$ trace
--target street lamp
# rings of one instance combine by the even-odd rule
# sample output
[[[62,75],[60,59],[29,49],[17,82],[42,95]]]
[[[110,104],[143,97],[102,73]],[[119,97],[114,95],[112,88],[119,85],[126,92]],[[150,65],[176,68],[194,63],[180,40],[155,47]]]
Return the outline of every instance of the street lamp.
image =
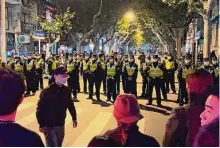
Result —
[[[125,13],[125,18],[130,21],[133,21],[135,19],[135,15],[133,11],[129,11]]]

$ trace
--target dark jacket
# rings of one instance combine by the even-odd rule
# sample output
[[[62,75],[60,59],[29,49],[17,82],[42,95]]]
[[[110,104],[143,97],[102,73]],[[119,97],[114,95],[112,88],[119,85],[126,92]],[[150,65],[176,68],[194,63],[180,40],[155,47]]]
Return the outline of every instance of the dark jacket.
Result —
[[[127,139],[124,145],[122,142],[122,135],[119,128],[117,128],[113,130],[107,131],[105,134],[105,135],[110,137],[114,139],[119,143],[121,143],[121,146],[126,147],[160,147],[159,143],[152,137],[150,136],[145,135],[140,132],[139,131],[137,126],[134,127],[129,131]]]
[[[206,126],[200,128],[198,133],[195,139],[193,146],[196,147],[219,147],[219,120],[220,119],[216,120],[212,123]]]
[[[67,108],[68,109],[72,117],[73,122],[75,119],[76,121],[76,112],[74,104],[71,99],[71,92],[69,88],[65,86],[60,87],[53,83],[47,88],[42,91],[40,95],[40,99],[38,103],[37,108],[36,116],[40,127],[62,126],[65,124],[66,112]]]

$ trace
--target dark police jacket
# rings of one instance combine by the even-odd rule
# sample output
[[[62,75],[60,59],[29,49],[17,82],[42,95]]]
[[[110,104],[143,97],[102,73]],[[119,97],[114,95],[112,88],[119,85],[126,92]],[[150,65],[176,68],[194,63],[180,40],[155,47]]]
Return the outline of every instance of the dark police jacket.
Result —
[[[74,104],[71,99],[71,92],[69,88],[65,86],[62,86],[60,87],[54,83],[47,88],[42,91],[40,95],[40,99],[37,106],[37,110],[36,114],[37,120],[40,126],[40,128],[45,127],[59,126],[63,126],[65,123],[66,114],[66,110],[68,109],[72,117],[73,122],[75,119],[76,121],[76,110]]]

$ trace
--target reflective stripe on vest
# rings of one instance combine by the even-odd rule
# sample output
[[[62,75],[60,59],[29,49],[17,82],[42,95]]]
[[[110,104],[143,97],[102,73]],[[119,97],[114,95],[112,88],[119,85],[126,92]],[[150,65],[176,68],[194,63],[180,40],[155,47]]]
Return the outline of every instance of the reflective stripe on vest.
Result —
[[[114,77],[116,74],[116,66],[114,64],[112,67],[108,66],[107,69],[107,76]]]
[[[135,72],[136,67],[132,67],[126,66],[127,70],[128,77],[129,76],[133,76],[133,75]]]
[[[83,61],[83,71],[84,71],[88,70],[89,60],[86,64],[86,61]]]
[[[15,71],[18,72],[22,71],[22,65],[20,64],[15,64]]]
[[[106,68],[106,66],[104,62],[101,62],[101,66],[104,71]]]
[[[191,74],[196,70],[192,69],[183,69],[182,76],[182,78],[186,79],[186,77],[190,74]]]
[[[36,69],[39,69],[43,61],[43,59],[41,59],[37,62],[36,67]]]
[[[93,72],[97,70],[97,63],[93,64],[91,62],[90,67],[90,72]]]
[[[173,61],[170,62],[169,60],[164,61],[166,62],[166,66],[165,64],[167,70],[174,69],[175,69],[175,66]]]
[[[154,77],[158,78],[163,76],[163,71],[159,68],[151,68],[149,71],[149,75],[150,77]]]

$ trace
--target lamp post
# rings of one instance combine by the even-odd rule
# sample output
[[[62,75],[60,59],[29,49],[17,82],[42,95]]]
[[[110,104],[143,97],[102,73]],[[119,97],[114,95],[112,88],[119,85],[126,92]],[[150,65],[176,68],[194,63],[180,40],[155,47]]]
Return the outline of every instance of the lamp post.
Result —
[[[1,0],[1,53],[2,61],[6,61],[6,34],[5,19],[5,0]]]

